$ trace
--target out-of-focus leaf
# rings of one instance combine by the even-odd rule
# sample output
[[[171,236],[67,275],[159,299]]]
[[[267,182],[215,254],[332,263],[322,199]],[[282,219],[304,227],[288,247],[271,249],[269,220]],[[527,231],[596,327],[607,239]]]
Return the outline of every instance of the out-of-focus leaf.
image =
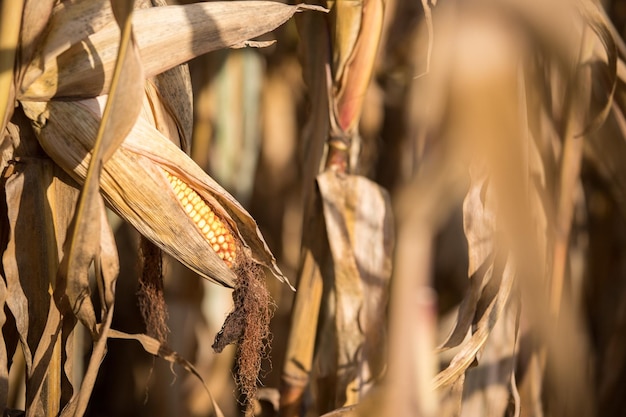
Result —
[[[321,417],[358,417],[360,413],[358,413],[355,405],[351,405],[353,406],[348,406],[339,408],[332,411],[328,413],[323,414]]]
[[[461,303],[456,324],[452,332],[441,346],[441,350],[457,346],[465,339],[471,326],[474,322],[476,310],[479,300],[490,303],[491,299],[485,300],[484,290],[492,276],[493,268],[494,235],[496,214],[493,199],[490,194],[488,200],[485,195],[487,191],[487,183],[484,177],[477,180],[470,188],[464,201],[463,207],[465,236],[468,241],[468,256],[469,262],[468,275],[470,279],[469,288]],[[496,296],[491,292],[490,297]]]
[[[329,170],[318,176],[317,180],[322,198],[326,228],[334,265],[334,320],[336,339],[336,363],[337,385],[335,389],[336,406],[355,405],[369,389],[368,381],[373,381],[381,371],[380,362],[384,352],[384,313],[386,309],[389,279],[391,274],[391,256],[393,248],[393,229],[390,204],[386,191],[371,181],[359,176],[344,176]]]
[[[597,35],[604,46],[607,57],[606,79],[609,85],[606,101],[598,113],[591,121],[582,133],[587,133],[598,129],[605,121],[611,109],[615,91],[617,84],[617,65],[618,55],[617,46],[613,37],[608,19],[601,10],[601,6],[595,2],[590,0],[582,0],[575,3],[580,7],[585,24],[589,25]]]
[[[198,3],[181,6],[165,6],[138,10],[133,13],[133,26],[146,78],[156,75],[207,52],[240,44],[244,41],[270,31],[281,25],[299,11],[308,10],[325,10],[319,7],[303,5],[292,6],[270,1],[243,1]],[[67,96],[90,97],[108,93],[119,45],[119,28],[110,18],[110,13],[105,7],[94,10],[87,20],[73,18],[80,12],[71,10],[75,7],[86,7],[81,1],[75,5],[56,9],[51,23],[51,35],[42,46],[42,63],[26,73],[24,81],[19,90],[18,98],[26,100],[45,100],[55,96]],[[45,70],[41,74],[41,64]]]
[[[443,387],[452,383],[464,373],[472,364],[476,360],[476,356],[483,347],[495,325],[502,316],[509,301],[514,280],[514,272],[510,260],[502,270],[494,271],[495,274],[502,275],[502,281],[498,281],[497,294],[481,312],[481,314],[474,326],[475,328],[471,337],[461,345],[461,349],[455,356],[448,367],[437,375],[434,382],[435,388]]]

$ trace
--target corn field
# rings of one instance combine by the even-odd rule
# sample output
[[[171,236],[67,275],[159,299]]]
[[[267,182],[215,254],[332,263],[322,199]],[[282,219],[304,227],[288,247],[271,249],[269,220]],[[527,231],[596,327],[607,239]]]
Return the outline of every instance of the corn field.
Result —
[[[0,0],[0,251],[0,403],[4,416],[66,416],[495,417],[626,416],[626,42],[626,3],[619,0],[313,0],[307,5],[262,0],[201,2],[153,0]]]

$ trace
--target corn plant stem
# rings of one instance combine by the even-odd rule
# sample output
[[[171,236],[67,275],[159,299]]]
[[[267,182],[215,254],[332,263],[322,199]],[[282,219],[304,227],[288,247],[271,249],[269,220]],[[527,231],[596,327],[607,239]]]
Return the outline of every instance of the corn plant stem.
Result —
[[[0,118],[2,122],[0,127],[3,131],[8,121],[9,111],[13,104],[11,94],[13,79],[15,60],[18,44],[24,5],[24,0],[9,0],[0,2]]]
[[[314,260],[311,252],[306,249],[302,270],[294,303],[288,343],[285,357],[286,359],[281,378],[280,417],[297,417],[300,413],[300,407],[305,389],[308,385],[312,366],[318,319],[322,296],[323,282],[319,269]]]

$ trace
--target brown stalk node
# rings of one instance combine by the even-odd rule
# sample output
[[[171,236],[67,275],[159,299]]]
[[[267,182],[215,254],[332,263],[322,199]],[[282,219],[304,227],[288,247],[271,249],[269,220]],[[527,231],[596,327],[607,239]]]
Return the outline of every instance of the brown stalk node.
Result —
[[[243,264],[236,265],[235,271],[238,278],[232,295],[234,303],[234,309],[227,317],[212,346],[215,352],[220,353],[228,344],[238,343],[235,379],[244,397],[243,403],[246,407],[246,415],[252,415],[252,403],[257,391],[256,381],[261,368],[261,361],[269,354],[269,324],[275,306],[265,285],[265,277],[262,267],[250,260],[246,260]]]

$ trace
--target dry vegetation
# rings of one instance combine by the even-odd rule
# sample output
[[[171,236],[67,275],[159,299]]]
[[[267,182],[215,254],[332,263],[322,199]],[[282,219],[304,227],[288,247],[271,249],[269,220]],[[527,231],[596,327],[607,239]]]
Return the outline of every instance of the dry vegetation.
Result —
[[[164,0],[2,0],[0,8],[0,107],[1,125],[0,272],[0,404],[6,416],[348,416],[499,417],[626,416],[626,88],[626,8],[622,1],[564,0],[367,0],[318,2],[313,8],[265,1],[192,3],[167,7]]]

